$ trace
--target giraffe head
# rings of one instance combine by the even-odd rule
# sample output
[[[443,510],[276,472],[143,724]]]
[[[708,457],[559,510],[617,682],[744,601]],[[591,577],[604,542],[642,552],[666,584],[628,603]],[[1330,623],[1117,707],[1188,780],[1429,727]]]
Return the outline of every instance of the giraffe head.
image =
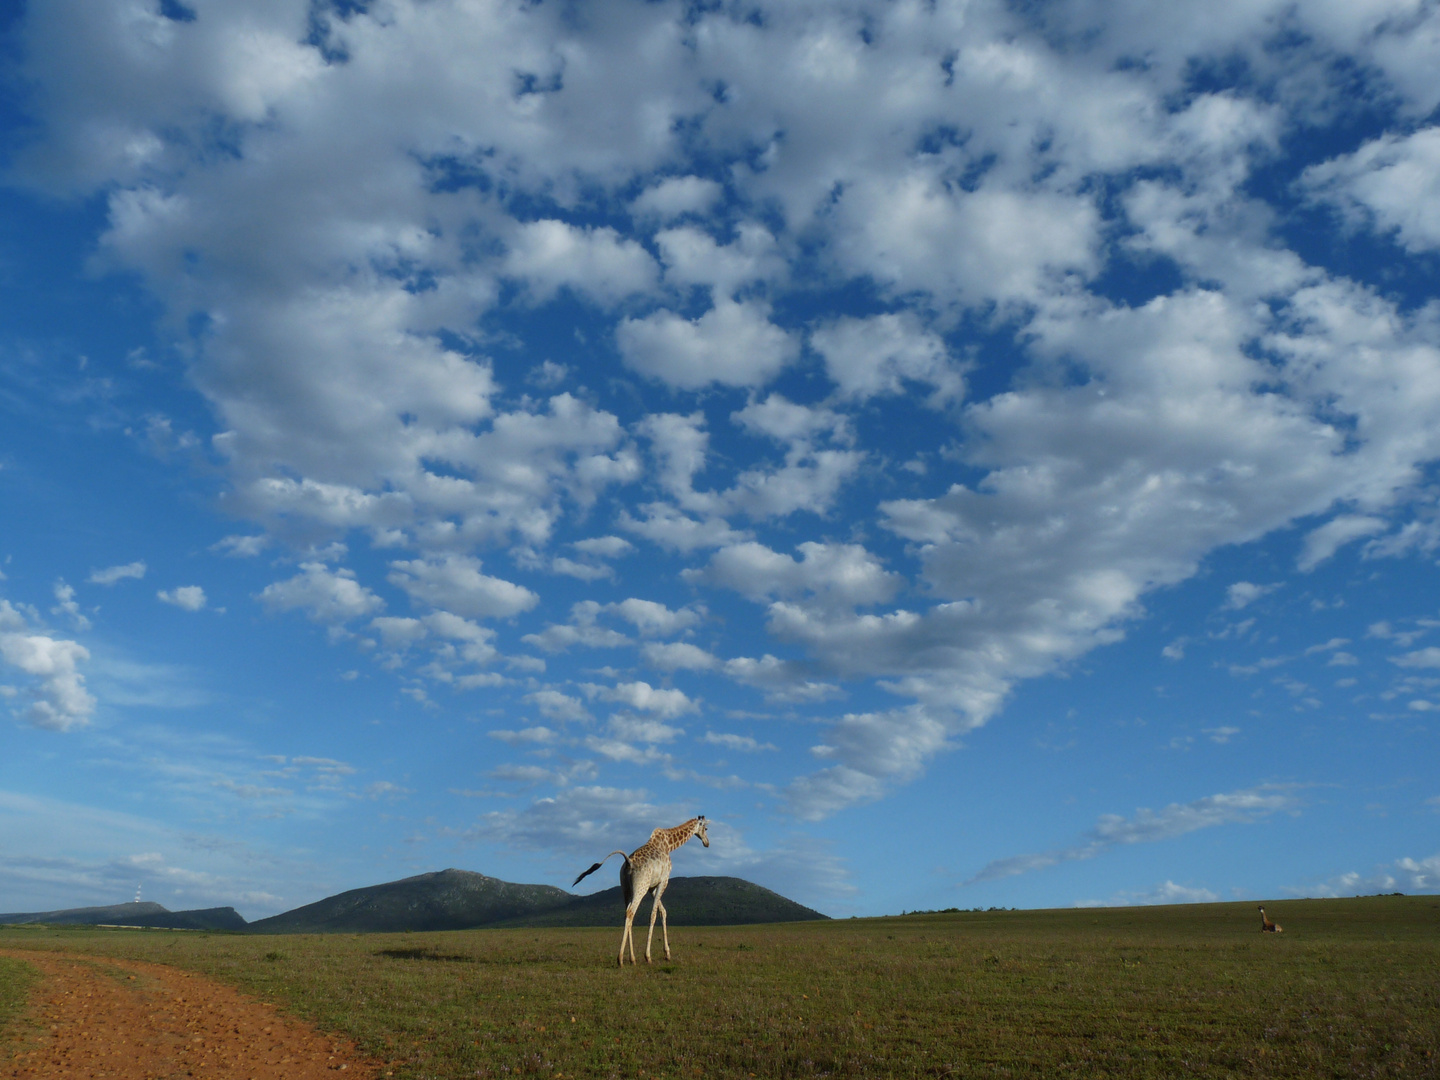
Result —
[[[706,848],[710,847],[707,832],[707,823],[705,817],[702,815],[696,819],[696,823],[694,835],[698,836]]]

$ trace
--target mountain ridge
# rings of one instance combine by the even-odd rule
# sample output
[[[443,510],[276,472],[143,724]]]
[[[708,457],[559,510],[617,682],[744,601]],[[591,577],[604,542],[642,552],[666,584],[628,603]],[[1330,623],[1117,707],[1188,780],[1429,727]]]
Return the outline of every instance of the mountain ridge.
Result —
[[[511,883],[473,871],[448,868],[339,893],[249,924],[231,907],[172,912],[151,901],[43,912],[0,914],[0,924],[99,925],[214,930],[264,934],[416,932],[511,927],[615,926],[623,921],[624,909],[619,886],[580,896],[555,886]],[[754,883],[735,877],[672,877],[664,897],[669,918],[679,926],[730,925],[827,919],[825,915]],[[642,902],[640,919],[649,922],[649,900]]]
[[[44,912],[24,912],[0,913],[0,925],[77,925],[143,927],[163,929],[225,930],[240,930],[246,927],[246,920],[231,906],[173,912],[158,903],[147,901],[133,901],[120,904],[66,909]]]

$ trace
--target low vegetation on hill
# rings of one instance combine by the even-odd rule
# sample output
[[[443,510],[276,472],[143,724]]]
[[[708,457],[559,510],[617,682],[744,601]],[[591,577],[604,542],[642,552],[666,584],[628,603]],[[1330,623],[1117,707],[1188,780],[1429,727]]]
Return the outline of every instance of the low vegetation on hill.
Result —
[[[1128,1078],[1397,1076],[1436,1077],[1440,1067],[1440,898],[1426,896],[1266,903],[1285,933],[1262,935],[1253,903],[1152,908],[974,912],[733,927],[671,927],[672,961],[615,969],[620,928],[531,928],[383,935],[296,936],[150,933],[33,927],[0,931],[0,945],[159,960],[216,976],[332,1030],[352,1036],[397,1079],[538,1076],[792,1077],[1111,1076]]]
[[[582,897],[552,886],[513,884],[468,871],[451,869],[351,891],[248,925],[251,933],[343,933],[418,932],[509,926],[618,926],[625,911],[619,887]],[[664,899],[674,925],[714,925],[822,919],[827,917],[753,883],[729,877],[672,878]],[[648,921],[649,899],[643,909]]]
[[[553,886],[514,884],[466,870],[448,869],[369,887],[351,890],[249,925],[251,933],[364,933],[471,929],[558,906],[574,898],[572,894]]]
[[[0,913],[0,924],[97,925],[202,930],[244,930],[247,921],[231,906],[173,912],[155,902],[136,901],[122,904],[31,913]]]
[[[349,891],[249,924],[231,907],[172,912],[157,903],[143,902],[36,913],[0,914],[0,924],[109,925],[179,929],[231,930],[265,934],[429,932],[503,926],[605,926],[619,923],[625,911],[619,887],[582,897],[553,886],[516,884],[468,871],[449,869]],[[753,883],[730,877],[672,878],[665,899],[676,925],[727,925],[823,919],[828,917]],[[649,900],[643,910],[648,921]]]
[[[734,877],[690,877],[671,879],[662,900],[671,927],[731,925],[823,920],[829,917],[756,884]],[[574,899],[562,906],[545,912],[513,918],[496,925],[504,927],[593,927],[622,925],[625,908],[621,887],[616,887]],[[652,898],[646,898],[641,905],[636,921],[648,925]]]

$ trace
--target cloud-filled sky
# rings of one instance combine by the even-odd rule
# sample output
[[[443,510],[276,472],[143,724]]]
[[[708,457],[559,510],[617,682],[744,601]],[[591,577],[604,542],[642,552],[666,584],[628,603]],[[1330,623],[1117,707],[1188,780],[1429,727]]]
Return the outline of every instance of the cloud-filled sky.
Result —
[[[1440,81],[1440,9],[1419,0],[1232,0],[1199,6],[1087,2],[564,3],[467,0],[30,0],[0,23],[0,911],[153,898],[175,908],[233,904],[253,919],[348,888],[448,866],[563,885],[591,860],[700,812],[713,819],[712,847],[679,853],[676,873],[743,875],[834,915],[922,908],[1130,903],[1440,890],[1440,484]]]

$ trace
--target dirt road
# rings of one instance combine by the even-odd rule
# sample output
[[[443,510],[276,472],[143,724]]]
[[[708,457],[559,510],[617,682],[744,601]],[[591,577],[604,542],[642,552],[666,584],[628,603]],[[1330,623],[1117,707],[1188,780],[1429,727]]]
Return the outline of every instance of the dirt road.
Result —
[[[31,1007],[0,1043],[0,1078],[17,1080],[42,1077],[113,1078],[120,1080],[162,1080],[198,1078],[221,1080],[301,1080],[339,1075],[368,1079],[385,1076],[385,1068],[361,1058],[353,1046],[293,1020],[280,1017],[272,1006],[247,998],[230,987],[177,969],[142,962],[51,953],[2,950],[0,954],[24,960],[43,975],[31,998]]]

